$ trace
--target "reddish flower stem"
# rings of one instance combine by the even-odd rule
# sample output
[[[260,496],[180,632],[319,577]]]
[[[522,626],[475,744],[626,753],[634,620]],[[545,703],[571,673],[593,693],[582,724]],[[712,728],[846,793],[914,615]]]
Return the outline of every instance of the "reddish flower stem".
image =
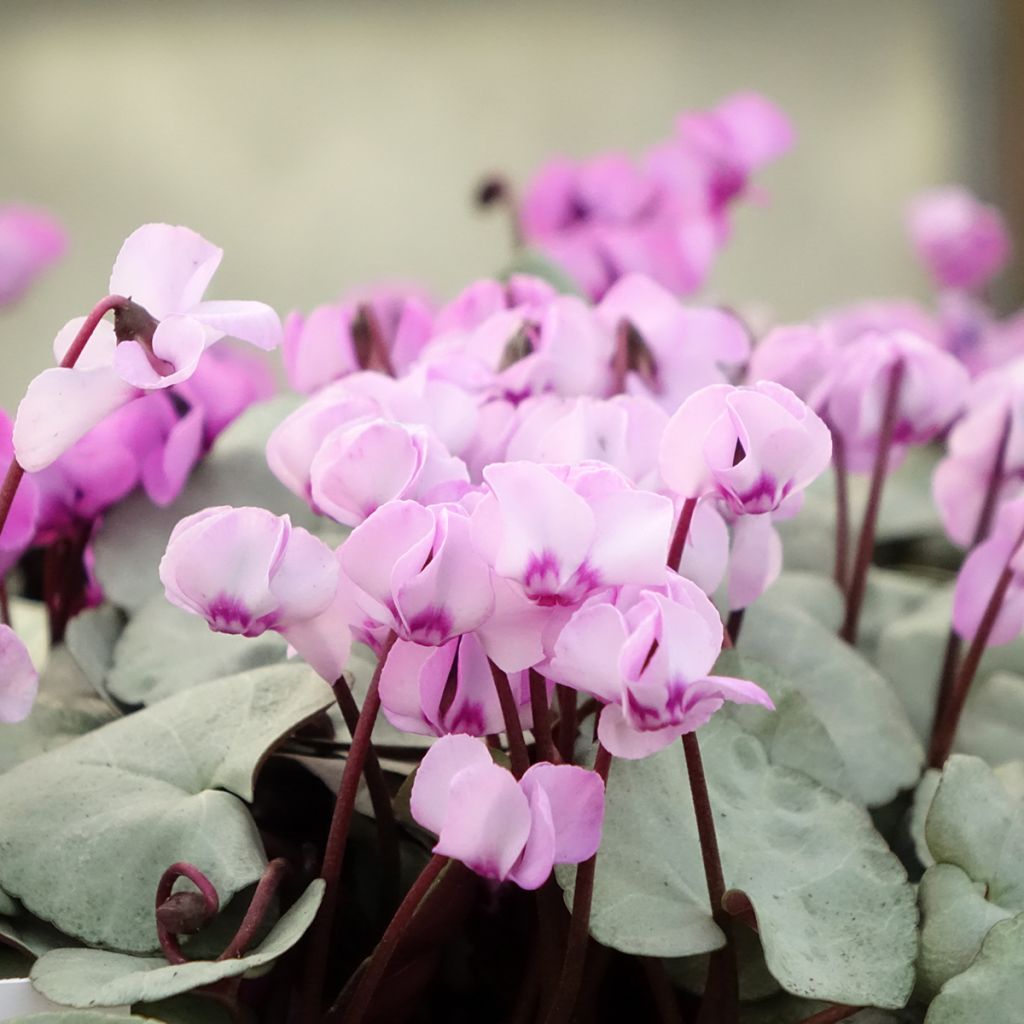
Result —
[[[529,682],[534,735],[538,760],[556,763],[559,759],[553,739],[550,712],[550,704],[546,681],[542,675],[534,669],[529,669]]]
[[[555,997],[545,1019],[545,1024],[565,1024],[570,1018],[576,1003],[582,981],[589,938],[589,925],[593,893],[597,853],[578,865],[566,949]],[[606,748],[599,744],[597,750],[594,768],[606,786],[612,758]]]
[[[835,501],[836,507],[834,579],[841,592],[845,595],[847,587],[850,505],[849,499],[848,476],[844,442],[841,435],[837,430],[832,430],[833,452],[833,465],[835,481]]]
[[[9,598],[5,579],[0,575],[0,624],[11,626],[11,618]]]
[[[435,853],[409,890],[377,945],[362,969],[351,1000],[333,1004],[324,1021],[344,1020],[346,1024],[360,1024],[371,1004],[374,995],[415,913],[429,893],[438,877],[449,862],[449,857]]]
[[[309,933],[305,970],[302,985],[301,1011],[300,1019],[311,1024],[320,1018],[330,943],[337,906],[345,850],[359,784],[371,746],[372,731],[380,708],[379,684],[382,671],[396,638],[392,632],[383,647],[362,706],[337,795],[320,874],[326,885],[324,897]]]
[[[95,306],[85,320],[59,364],[60,368],[68,369],[74,366],[102,318],[109,312],[127,304],[130,300],[120,295],[108,295]],[[0,487],[0,533],[2,533],[25,471],[13,458]]]
[[[690,732],[682,735],[682,741],[698,833],[712,917],[725,936],[727,945],[711,954],[705,991],[696,1024],[731,1024],[739,1019],[738,973],[733,936],[733,921],[722,903],[726,890],[712,808],[702,759],[696,733]]]
[[[175,862],[163,873],[157,887],[155,901],[157,934],[159,942],[169,964],[178,965],[188,962],[189,958],[183,953],[176,935],[166,928],[159,913],[160,909],[172,895],[175,884],[180,877],[185,877],[196,886],[205,903],[205,912],[207,919],[212,919],[218,913],[220,905],[219,897],[213,884],[199,868],[187,862]]]
[[[891,368],[878,445],[866,507],[859,537],[853,570],[847,594],[846,615],[839,636],[851,645],[856,642],[860,614],[866,589],[867,577],[873,554],[875,536],[883,489],[886,481],[899,406],[899,400],[905,368],[902,359]]]
[[[1004,480],[1006,458],[1012,421],[1009,413],[1005,420],[988,480],[985,494],[970,546],[971,550],[986,538],[990,530],[998,502],[998,496]],[[962,647],[962,639],[951,625],[940,673],[936,708],[933,720],[933,731],[944,717],[951,696]]]
[[[518,703],[513,695],[507,674],[496,665],[493,661],[489,661],[491,671],[504,720],[506,733],[508,739],[511,770],[517,779],[522,777],[529,767],[529,756],[520,719]]]
[[[1006,565],[997,582],[981,619],[978,629],[952,685],[947,703],[935,725],[932,736],[929,753],[929,767],[941,769],[950,754],[958,725],[968,695],[1014,574],[1011,564],[1024,542],[1024,534],[1020,534]]]
[[[273,903],[275,895],[282,881],[292,871],[288,861],[283,858],[277,858],[269,862],[257,886],[245,915],[235,935],[217,960],[222,961],[242,956],[251,944],[263,923]]]
[[[835,1004],[824,1009],[803,1020],[800,1024],[838,1024],[859,1011],[862,1007],[840,1004]]]
[[[678,571],[697,502],[697,498],[689,498],[684,501],[671,543],[667,560],[668,566],[672,569]]]
[[[573,763],[574,758],[579,716],[577,691],[567,686],[560,684],[556,684],[556,693],[559,711],[558,734],[558,750],[561,760],[566,763]]]

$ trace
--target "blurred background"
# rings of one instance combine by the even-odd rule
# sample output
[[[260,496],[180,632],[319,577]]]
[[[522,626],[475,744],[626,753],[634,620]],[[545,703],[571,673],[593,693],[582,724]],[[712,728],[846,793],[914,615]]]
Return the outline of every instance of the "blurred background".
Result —
[[[471,208],[472,191],[484,172],[500,171],[521,183],[540,162],[556,153],[580,156],[607,149],[639,150],[670,133],[675,115],[743,88],[762,91],[791,114],[800,136],[796,148],[759,178],[771,202],[739,208],[734,239],[713,272],[707,296],[796,318],[857,297],[929,294],[903,234],[903,208],[910,195],[927,186],[960,180],[1005,209],[1019,239],[1024,237],[1024,104],[1024,2],[1017,0],[644,0],[294,0],[261,3],[226,0],[0,0],[0,202],[19,201],[48,207],[71,233],[69,254],[16,306],[0,311],[0,405],[12,411],[30,376],[49,363],[53,333],[103,295],[113,258],[125,236],[143,221],[162,220],[191,226],[227,251],[209,298],[262,298],[283,312],[330,300],[354,285],[380,279],[420,279],[443,298],[474,277],[496,272],[509,258],[507,224]],[[1003,282],[1002,304],[1020,300],[1017,263]]]

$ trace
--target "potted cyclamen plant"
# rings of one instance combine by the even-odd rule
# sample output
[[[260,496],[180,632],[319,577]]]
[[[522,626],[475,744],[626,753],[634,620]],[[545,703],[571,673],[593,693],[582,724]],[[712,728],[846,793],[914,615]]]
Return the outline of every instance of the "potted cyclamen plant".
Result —
[[[443,305],[413,289],[378,289],[285,320],[263,303],[204,299],[223,253],[189,228],[150,223],[130,234],[115,261],[106,298],[56,333],[56,365],[31,382],[13,420],[0,418],[0,879],[0,967],[0,996],[0,1019],[75,1024],[131,1019],[183,1024],[474,1021],[553,1024],[614,1020],[748,1024],[1019,1021],[1024,989],[1024,324],[997,318],[981,295],[1010,252],[1000,215],[959,188],[925,194],[911,207],[910,236],[940,291],[935,310],[904,302],[862,303],[756,337],[733,311],[681,302],[702,285],[755,170],[790,147],[791,125],[766,99],[744,93],[679,121],[674,135],[642,156],[552,161],[516,201],[506,182],[488,180],[478,198],[505,208],[526,248],[501,280],[479,280]],[[23,242],[0,296],[10,300],[60,248]],[[281,347],[289,389],[281,395],[258,352]]]

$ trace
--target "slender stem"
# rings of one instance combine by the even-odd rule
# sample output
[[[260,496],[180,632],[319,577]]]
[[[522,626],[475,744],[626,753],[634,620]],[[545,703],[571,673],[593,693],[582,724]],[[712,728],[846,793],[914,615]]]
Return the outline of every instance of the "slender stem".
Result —
[[[399,835],[391,799],[384,773],[377,755],[371,744],[367,752],[364,776],[374,812],[380,848],[382,874],[384,878],[389,912],[396,904],[400,881],[400,858]],[[360,714],[358,706],[345,677],[341,676],[333,686],[336,699],[350,734],[354,736],[357,730]]]
[[[834,1004],[804,1019],[800,1024],[838,1024],[859,1011],[862,1007],[840,1004]]]
[[[735,646],[738,640],[744,618],[745,608],[731,610],[726,625],[726,633],[730,642],[730,646]]]
[[[558,736],[558,750],[561,760],[566,763],[573,763],[579,720],[577,691],[562,684],[556,684],[556,693],[559,711]]]
[[[1012,423],[1012,415],[1008,414],[1005,419],[987,484],[983,501],[970,546],[971,550],[986,538],[991,527],[998,501],[998,496],[1004,481],[1006,457]],[[951,625],[949,632],[942,667],[940,671],[937,701],[932,725],[933,731],[944,717],[951,696],[962,646],[962,639]]]
[[[158,939],[168,962],[175,965],[186,963],[189,959],[183,952],[175,934],[166,927],[160,912],[165,903],[172,897],[174,886],[179,878],[185,877],[196,886],[204,903],[203,917],[208,921],[218,913],[220,905],[219,897],[213,884],[199,868],[187,862],[176,862],[166,869],[158,884],[155,900],[156,920]]]
[[[533,724],[533,732],[536,744],[538,761],[557,762],[558,755],[553,741],[550,713],[550,704],[546,681],[542,675],[534,669],[529,669],[529,683]]]
[[[711,802],[698,740],[695,731],[682,735],[682,741],[698,833],[712,917],[727,939],[725,947],[712,953],[704,997],[698,1019],[699,1024],[712,1021],[723,1024],[738,1020],[739,999],[738,994],[738,973],[733,936],[732,919],[722,904],[726,890]]]
[[[674,988],[667,974],[663,960],[656,957],[637,957],[650,989],[652,1000],[659,1024],[682,1024],[682,1019]]]
[[[856,641],[860,614],[866,588],[868,570],[872,559],[877,522],[884,485],[886,481],[899,406],[900,393],[905,370],[904,362],[900,359],[891,369],[878,445],[867,502],[858,542],[853,571],[847,594],[846,615],[840,634],[841,638],[853,645]]]
[[[242,956],[255,938],[271,907],[278,888],[283,880],[292,871],[288,861],[283,858],[277,858],[269,862],[258,884],[246,913],[234,937],[217,959],[222,961]]]
[[[678,572],[697,502],[697,498],[688,498],[684,501],[671,543],[667,560],[667,565]]]
[[[507,211],[512,248],[514,252],[523,246],[523,237],[518,200],[514,189],[508,179],[499,174],[493,174],[483,180],[478,187],[475,198],[478,206],[485,209],[492,207],[502,206]]]
[[[5,577],[0,576],[0,624],[11,626],[11,616],[9,598]]]
[[[60,368],[66,369],[73,368],[100,321],[107,313],[127,304],[130,300],[118,295],[108,295],[95,306],[85,320],[59,364]],[[0,489],[0,533],[2,533],[25,471],[14,458],[8,468]]]
[[[929,754],[929,766],[941,769],[950,754],[958,725],[972,683],[976,674],[1014,574],[1011,564],[1024,539],[1024,534],[1018,540],[1003,571],[998,579],[962,665],[957,673],[946,705],[933,731]]]
[[[566,949],[555,997],[545,1019],[545,1024],[564,1024],[569,1020],[576,1003],[583,975],[589,936],[589,926],[597,856],[596,852],[592,857],[580,864],[577,869]],[[594,768],[606,785],[612,758],[606,748],[599,744],[597,750]]]
[[[849,498],[848,475],[845,450],[845,443],[839,431],[832,430],[833,452],[833,465],[835,481],[835,502],[836,506],[834,579],[841,592],[845,594],[847,588],[850,505]]]
[[[507,674],[492,661],[489,661],[490,667],[504,720],[512,771],[516,779],[521,778],[529,767],[529,757],[519,714],[519,706],[512,692]]]
[[[372,732],[380,706],[379,686],[381,673],[397,636],[392,632],[384,643],[360,713],[337,795],[320,874],[326,885],[323,900],[310,930],[305,970],[302,984],[301,1019],[307,1023],[319,1019],[330,943],[337,906],[345,850],[359,783],[371,745]]]
[[[360,1024],[369,1008],[376,990],[414,915],[449,861],[448,857],[435,853],[409,890],[361,972],[357,985],[350,1001],[344,1004],[337,1003],[332,1006],[326,1017],[326,1021],[341,1020],[339,1014],[343,1011],[345,1024]]]

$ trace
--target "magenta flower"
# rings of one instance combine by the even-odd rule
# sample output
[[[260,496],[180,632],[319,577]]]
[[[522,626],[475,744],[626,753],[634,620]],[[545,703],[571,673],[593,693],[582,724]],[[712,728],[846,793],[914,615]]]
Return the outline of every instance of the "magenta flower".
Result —
[[[802,492],[829,464],[831,456],[831,434],[821,419],[790,390],[773,382],[760,382],[751,387],[711,386],[689,397],[671,418],[662,438],[660,453],[661,475],[671,490],[688,500],[713,495],[732,515],[756,515],[781,509],[792,514],[802,502]]]
[[[461,507],[454,505],[424,507],[412,501],[397,500],[383,505],[352,531],[339,550],[342,569],[354,586],[353,599],[370,619],[393,630],[399,638],[428,646],[442,646],[461,634],[476,630],[492,613],[495,601],[490,569],[471,543],[469,518]]]
[[[642,585],[662,578],[672,521],[672,503],[663,496],[635,489],[624,476],[602,463],[584,463],[577,466],[543,466],[525,461],[491,465],[483,472],[490,491],[477,505],[473,518],[475,540],[499,576],[515,581],[529,599],[542,606],[577,606],[595,589],[630,583]]]
[[[243,301],[202,301],[202,296],[224,253],[188,228],[153,223],[139,228],[125,242],[115,262],[110,281],[110,293],[131,297],[152,319],[152,323],[134,326],[136,337],[117,340],[114,327],[102,321],[74,368],[55,367],[44,371],[32,381],[18,411],[13,439],[20,463],[29,471],[45,468],[101,420],[143,391],[166,388],[190,379],[207,347],[228,335],[269,350],[279,345],[282,328],[275,312],[263,303]],[[61,359],[85,318],[71,321],[56,335],[54,354]]]
[[[722,648],[723,626],[714,605],[695,584],[666,570],[662,586],[649,588],[623,587],[616,592],[596,595],[575,612],[558,637],[547,673],[550,678],[596,697],[605,704],[597,729],[601,742],[613,755],[632,759],[646,757],[706,723],[726,700],[774,708],[769,696],[753,682],[709,674]]]
[[[17,205],[0,206],[0,307],[16,302],[40,275],[62,256],[66,248],[67,240],[63,228],[47,214]]]
[[[356,526],[382,505],[394,499],[407,499],[429,503],[446,500],[456,500],[469,488],[469,477],[464,462],[447,452],[443,444],[426,429],[377,418],[366,418],[336,429],[324,439],[311,463],[310,474],[312,501],[315,507],[344,525]]]
[[[750,351],[749,337],[743,323],[730,313],[712,307],[685,307],[676,296],[655,281],[637,274],[629,274],[616,282],[597,305],[597,314],[612,331],[632,329],[624,384],[626,392],[651,396],[671,413],[691,394],[707,385],[727,383],[724,367],[734,367],[746,361]]]
[[[343,654],[348,654],[349,633],[346,621],[326,622],[320,618],[332,609],[338,594],[339,570],[335,554],[324,543],[303,529],[292,527],[288,516],[277,516],[260,508],[210,508],[185,518],[174,528],[158,570],[169,601],[185,611],[204,617],[213,631],[256,637],[271,629],[281,633],[329,682],[336,677],[337,647],[323,648],[332,642],[325,634],[328,626],[341,638]],[[321,671],[325,661],[332,667]]]
[[[437,312],[434,322],[434,335],[440,336],[452,331],[470,332],[498,313],[513,310],[532,321],[540,321],[547,307],[558,295],[555,289],[544,280],[530,275],[511,275],[505,283],[490,279],[481,279],[471,284]]]
[[[386,717],[395,727],[407,732],[438,736],[455,733],[483,736],[504,731],[505,725],[486,649],[477,634],[467,633],[440,646],[427,646],[398,640],[390,650],[380,680],[381,705]],[[528,728],[532,722],[527,672],[510,673],[510,686],[519,706],[521,723]]]
[[[890,465],[896,467],[910,445],[924,444],[931,440],[957,416],[965,401],[969,380],[966,369],[954,358],[910,332],[899,331],[891,333],[868,333],[842,347],[834,366],[825,413],[831,425],[843,437],[848,465],[855,472],[870,470],[875,460],[893,367],[901,361],[904,369],[898,400]]]
[[[405,288],[383,288],[364,296],[355,295],[338,304],[319,306],[306,315],[293,311],[284,322],[283,355],[289,383],[297,392],[312,393],[327,384],[370,366],[375,354],[367,351],[369,331],[379,332],[379,342],[383,344],[391,367],[398,372],[404,372],[414,360],[432,333],[433,317],[427,298],[417,290]],[[372,323],[366,323],[367,316],[374,318]]]
[[[1008,565],[1013,575],[987,642],[989,646],[997,646],[1011,642],[1024,631],[1024,554],[1021,549],[1024,538],[1024,498],[1018,498],[1004,503],[999,509],[990,536],[968,555],[959,573],[954,594],[953,625],[958,634],[969,642],[974,640],[1000,577]]]
[[[600,843],[604,812],[604,784],[596,773],[572,765],[535,764],[517,781],[509,771],[493,763],[485,743],[467,736],[451,735],[438,740],[425,755],[417,770],[411,797],[412,815],[419,824],[439,836],[433,852],[457,859],[481,876],[499,882],[509,880],[526,890],[538,889],[548,878],[555,864],[579,864],[595,854]]]
[[[907,220],[908,232],[919,257],[939,288],[978,290],[984,288],[1008,261],[1011,253],[1011,243],[1003,217],[995,207],[984,204],[963,187],[951,186],[928,191],[916,198],[909,207]]]
[[[10,626],[0,624],[0,723],[13,723],[23,721],[30,714],[38,689],[38,676],[26,646]]]
[[[0,533],[0,579],[15,564],[33,541],[38,525],[40,498],[36,482],[30,477],[24,479],[16,494],[6,521]],[[6,473],[14,458],[12,439],[12,423],[6,414],[0,409],[0,478]]]

